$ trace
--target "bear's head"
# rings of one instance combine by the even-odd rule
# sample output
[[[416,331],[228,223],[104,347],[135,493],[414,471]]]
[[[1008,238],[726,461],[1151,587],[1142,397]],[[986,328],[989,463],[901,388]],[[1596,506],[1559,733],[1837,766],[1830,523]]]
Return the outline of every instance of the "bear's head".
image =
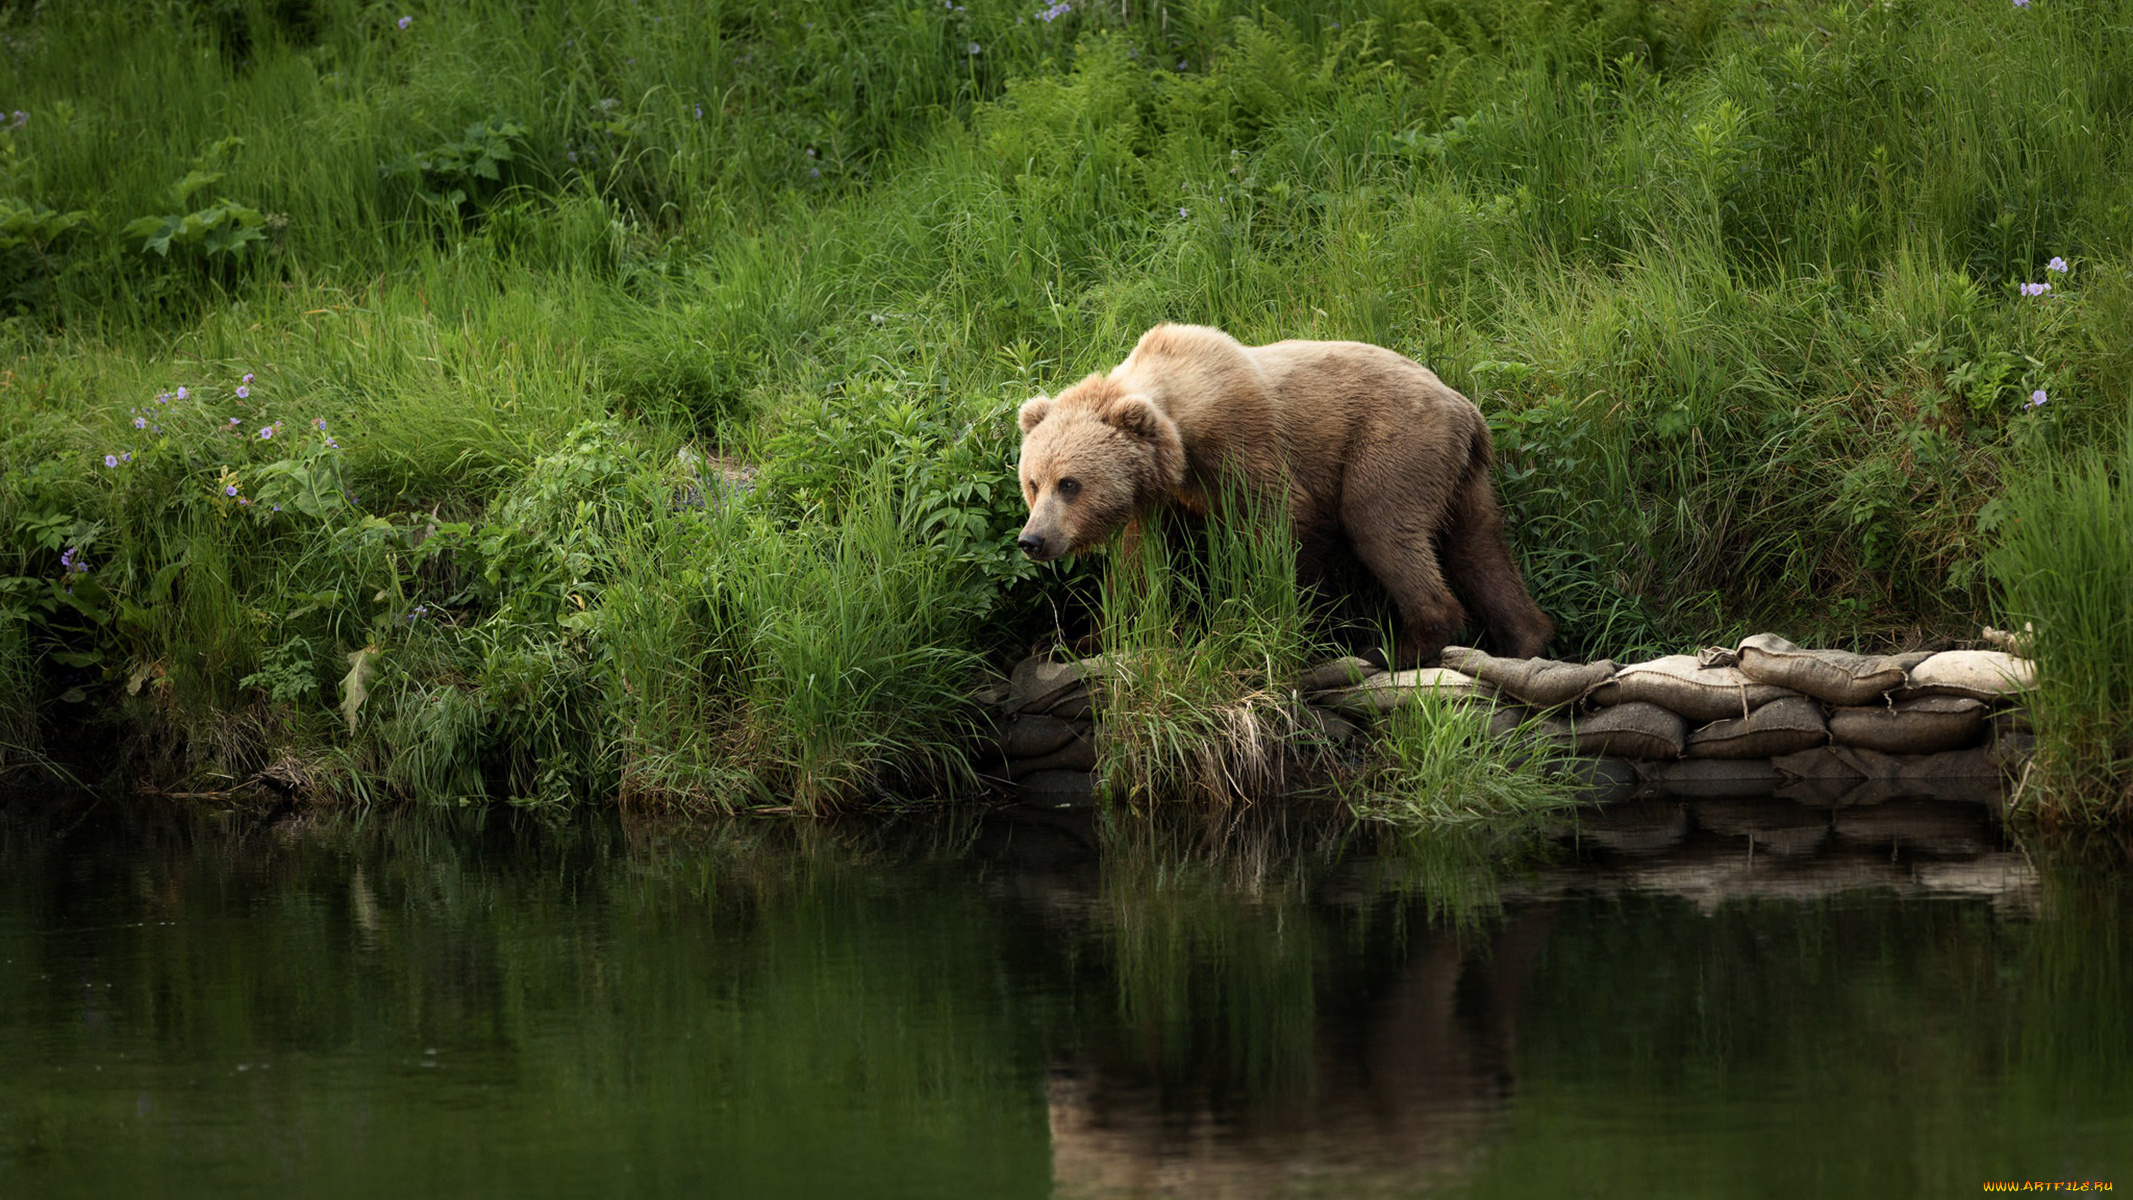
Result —
[[[1136,512],[1159,501],[1185,481],[1185,453],[1176,424],[1145,397],[1128,392],[1114,380],[1094,375],[1056,397],[1038,396],[1023,404],[1018,419],[1023,436],[1018,476],[1031,513],[1017,543],[1032,560],[1046,561],[1091,550],[1125,525]]]

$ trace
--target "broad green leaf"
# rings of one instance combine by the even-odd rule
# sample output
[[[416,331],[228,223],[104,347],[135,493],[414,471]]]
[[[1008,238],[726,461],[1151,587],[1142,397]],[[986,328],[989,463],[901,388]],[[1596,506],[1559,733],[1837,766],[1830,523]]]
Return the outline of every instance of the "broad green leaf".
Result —
[[[374,643],[347,655],[351,668],[340,682],[342,698],[339,708],[347,724],[350,736],[355,736],[358,713],[367,699],[367,687],[375,673],[375,660],[380,652]]]

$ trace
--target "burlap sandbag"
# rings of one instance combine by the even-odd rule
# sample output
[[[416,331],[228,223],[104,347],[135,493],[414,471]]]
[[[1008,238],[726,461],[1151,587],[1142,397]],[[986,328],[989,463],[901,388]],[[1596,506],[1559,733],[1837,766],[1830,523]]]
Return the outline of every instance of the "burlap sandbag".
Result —
[[[1538,658],[1529,659],[1499,658],[1470,647],[1446,647],[1440,659],[1441,665],[1466,673],[1497,687],[1515,699],[1542,709],[1557,707],[1577,701],[1596,686],[1614,677],[1618,665],[1607,659],[1585,665]]]
[[[1010,693],[1001,706],[1005,713],[1042,712],[1069,692],[1082,686],[1085,680],[1098,675],[1085,664],[1052,662],[1033,657],[1022,661],[1013,669],[1010,681]]]
[[[1958,650],[1932,654],[1911,669],[1909,686],[1898,694],[1902,698],[1921,696],[1954,696],[1985,700],[1994,700],[2014,696],[2035,687],[2034,665],[2029,661],[1998,650]]]
[[[1573,733],[1578,753],[1588,755],[1601,755],[1640,760],[1680,758],[1686,737],[1686,725],[1682,717],[1666,708],[1648,702],[1629,701],[1573,719]]]
[[[1708,724],[1690,733],[1684,754],[1690,759],[1766,759],[1790,754],[1827,743],[1828,734],[1820,703],[1803,696],[1782,697],[1754,710],[1748,717],[1734,717]]]
[[[1384,669],[1363,658],[1349,656],[1321,663],[1307,669],[1300,674],[1297,681],[1298,690],[1306,693],[1356,685],[1373,676],[1382,673]]]
[[[1639,764],[1641,776],[1648,789],[1678,796],[1765,796],[1783,784],[1785,778],[1765,759],[1706,759],[1643,762]]]
[[[1835,709],[1829,720],[1830,737],[1838,744],[1892,754],[1929,754],[1963,748],[1981,739],[1985,725],[1986,707],[1981,701],[1965,697],[1931,696],[1897,703]]]
[[[1547,751],[1575,752],[1575,740],[1570,722],[1562,716],[1542,715],[1522,705],[1500,701],[1489,713],[1489,730],[1493,740],[1529,744]]]
[[[1086,729],[1086,724],[1078,729],[1073,723],[1045,715],[1025,713],[1012,719],[1000,738],[1003,755],[1010,760],[1039,758],[1052,753],[1069,742],[1077,733]]]
[[[1884,656],[1866,656],[1840,650],[1804,649],[1777,635],[1764,633],[1745,638],[1738,646],[1739,669],[1750,678],[1799,692],[1835,706],[1861,706],[1906,685],[1908,669],[1931,656],[1924,652]]]
[[[1702,668],[1695,655],[1676,655],[1620,668],[1612,680],[1600,684],[1590,695],[1597,704],[1610,706],[1634,702],[1654,703],[1696,724],[1741,716],[1788,694],[1785,689],[1750,679],[1736,667]]]
[[[1356,686],[1320,693],[1312,701],[1345,713],[1366,717],[1386,712],[1428,694],[1457,699],[1490,699],[1496,695],[1496,689],[1463,673],[1445,668],[1422,668],[1414,670],[1377,675]]]

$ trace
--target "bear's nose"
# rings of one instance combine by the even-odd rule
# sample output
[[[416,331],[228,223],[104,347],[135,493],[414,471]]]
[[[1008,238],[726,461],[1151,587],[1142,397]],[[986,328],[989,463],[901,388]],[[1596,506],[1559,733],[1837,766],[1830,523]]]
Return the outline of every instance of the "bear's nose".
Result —
[[[1041,536],[1024,531],[1018,538],[1017,544],[1024,553],[1033,558],[1041,557],[1045,544],[1045,539]]]

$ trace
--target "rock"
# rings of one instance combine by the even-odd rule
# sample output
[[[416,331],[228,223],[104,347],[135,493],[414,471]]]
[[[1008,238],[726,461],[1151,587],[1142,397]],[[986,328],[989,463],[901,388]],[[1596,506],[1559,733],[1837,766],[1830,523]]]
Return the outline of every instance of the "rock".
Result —
[[[1686,723],[1674,712],[1653,703],[1630,701],[1575,719],[1571,724],[1578,753],[1636,759],[1673,759],[1681,755],[1686,738]]]
[[[1830,738],[1841,745],[1896,754],[1925,754],[1961,748],[1977,742],[1983,734],[1986,710],[1984,704],[1976,699],[1951,696],[1928,696],[1896,703],[1835,709],[1829,720]]]
[[[2008,698],[2035,687],[2035,673],[2032,661],[1997,650],[1963,650],[1934,653],[1912,668],[1908,686],[1898,694],[1900,699],[1921,696],[1953,696],[1984,700]]]
[[[1764,633],[1745,638],[1738,647],[1739,670],[1751,679],[1789,689],[1836,706],[1861,706],[1906,685],[1909,669],[1931,656],[1924,652],[1886,656],[1866,656],[1840,650],[1806,650],[1777,635]]]
[[[1003,754],[1010,760],[1033,759],[1052,753],[1072,739],[1077,731],[1072,723],[1055,717],[1041,714],[1024,713],[1012,718],[1001,740]]]
[[[1713,722],[1690,733],[1684,753],[1691,759],[1768,759],[1824,745],[1830,737],[1820,704],[1801,695],[1777,699],[1753,711],[1750,715]]]
[[[1676,655],[1620,668],[1612,679],[1597,686],[1590,695],[1595,703],[1606,706],[1638,702],[1654,704],[1700,724],[1744,715],[1789,693],[1784,689],[1752,680],[1735,667],[1702,668],[1694,655]]]
[[[1545,709],[1577,702],[1595,687],[1614,677],[1618,667],[1610,659],[1587,664],[1575,664],[1544,659],[1498,658],[1469,647],[1447,647],[1440,660],[1443,665],[1462,672],[1494,686],[1522,702]]]
[[[1308,668],[1299,675],[1296,685],[1299,691],[1306,693],[1353,686],[1383,672],[1382,668],[1361,657],[1351,656],[1337,659]]]
[[[972,694],[972,699],[979,705],[986,708],[995,708],[1006,702],[1013,692],[1009,683],[1003,681],[981,687]]]

